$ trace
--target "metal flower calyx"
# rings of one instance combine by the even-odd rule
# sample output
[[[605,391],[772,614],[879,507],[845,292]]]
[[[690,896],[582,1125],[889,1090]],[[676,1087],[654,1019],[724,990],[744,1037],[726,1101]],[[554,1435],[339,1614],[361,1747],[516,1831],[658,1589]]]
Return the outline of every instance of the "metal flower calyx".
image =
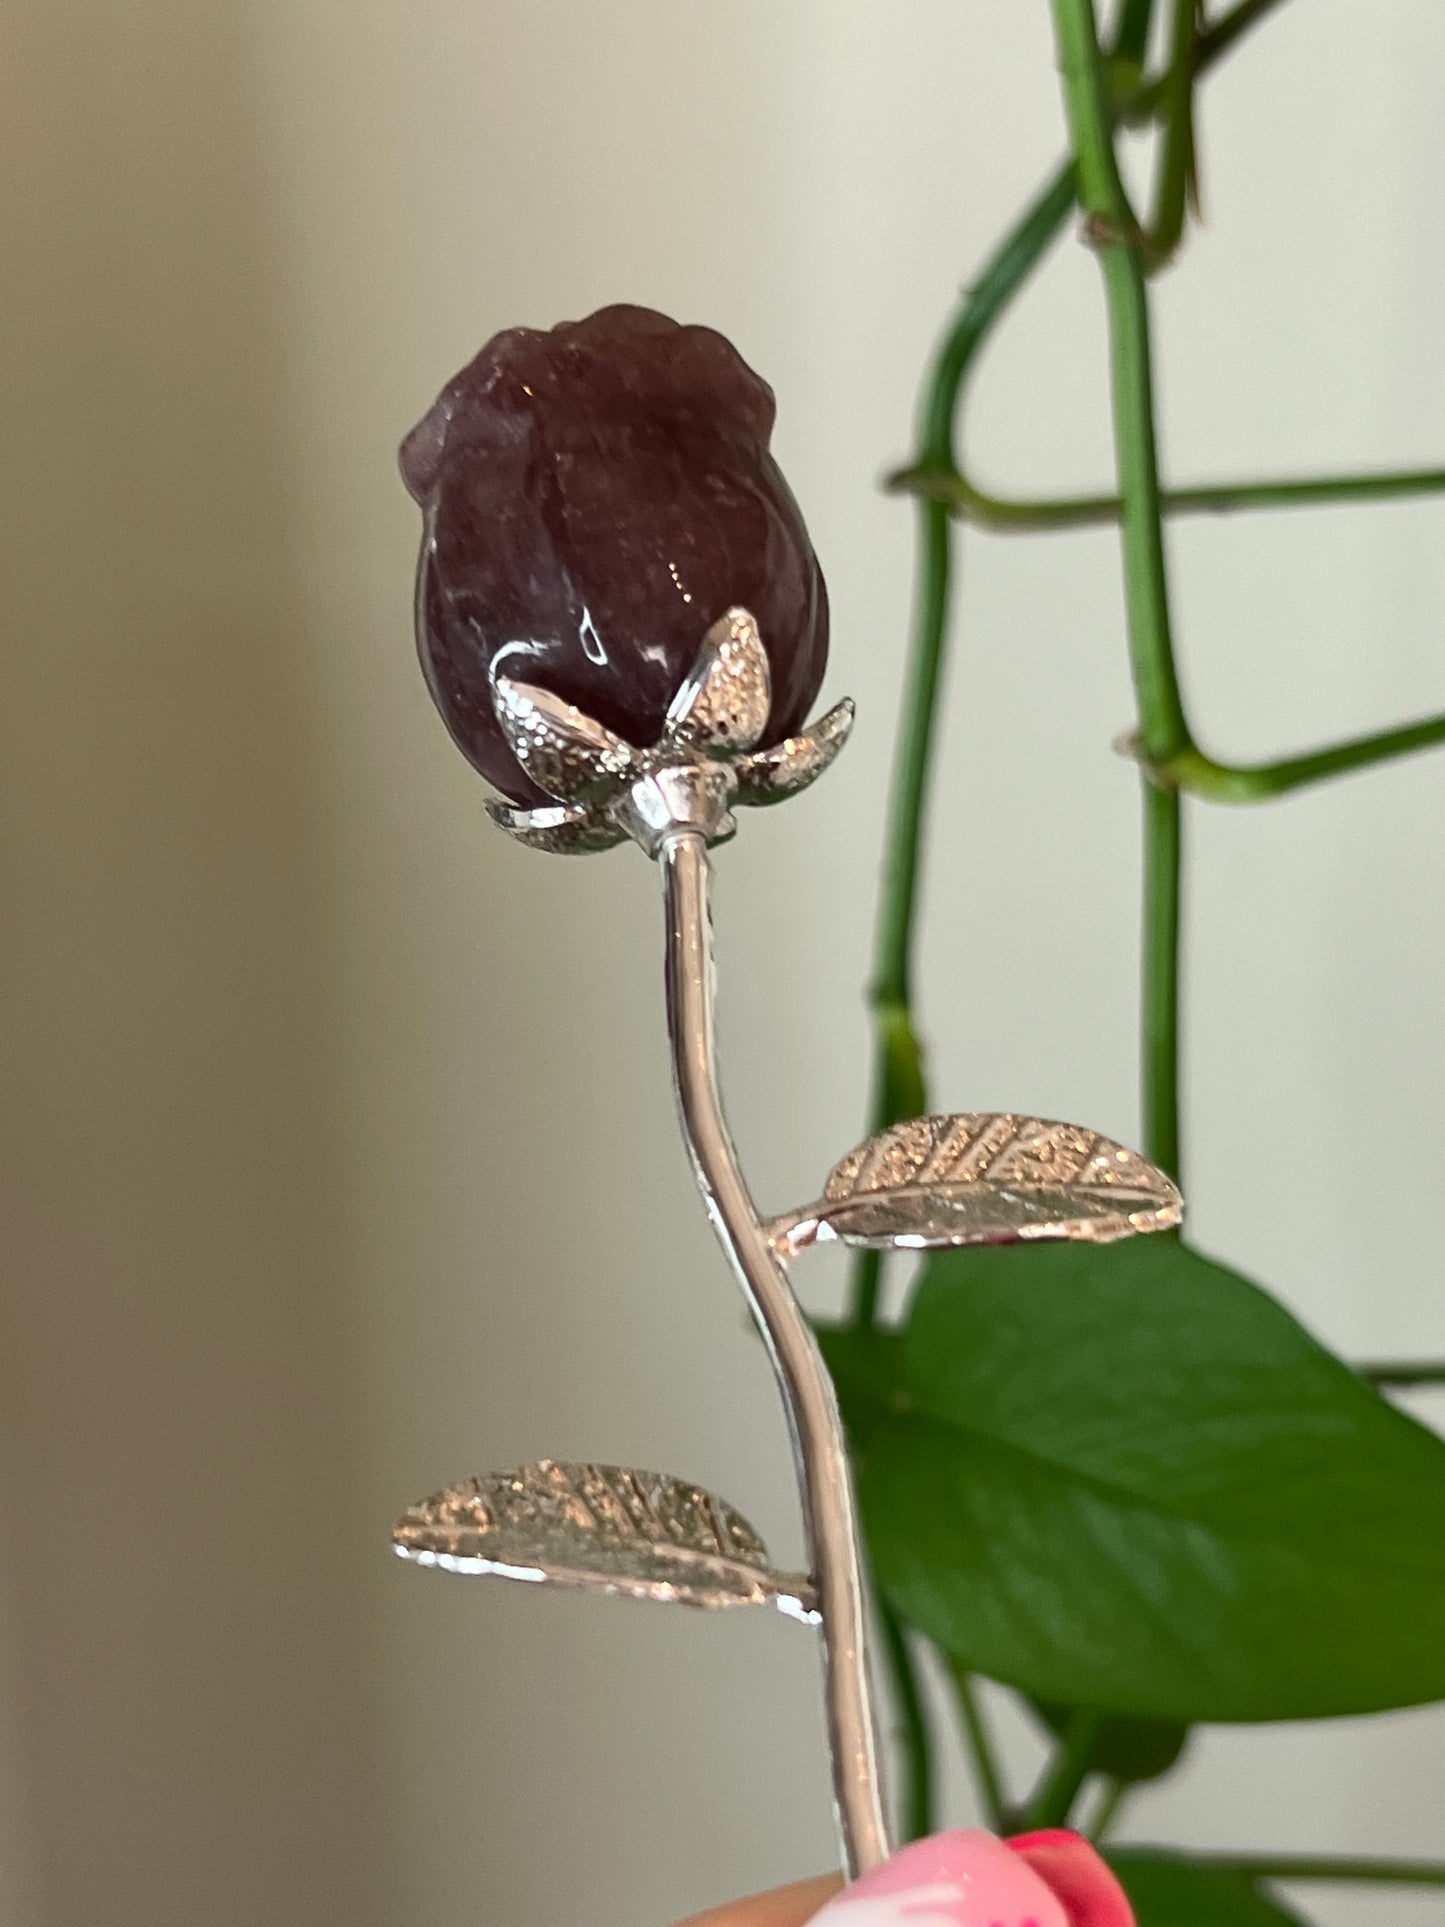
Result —
[[[494,703],[498,720],[519,765],[536,786],[557,799],[557,806],[526,809],[495,801],[487,805],[494,822],[531,847],[558,853],[582,853],[609,848],[631,837],[653,856],[663,840],[695,827],[711,844],[735,833],[731,806],[773,804],[805,788],[827,768],[847,740],[855,712],[851,700],[843,700],[811,727],[759,752],[771,707],[771,682],[767,655],[750,612],[735,607],[709,629],[695,665],[673,699],[657,744],[640,749],[544,688],[493,674]]]
[[[915,1249],[1053,1238],[1109,1240],[1178,1226],[1183,1206],[1172,1181],[1137,1154],[1079,1127],[1005,1113],[922,1118],[895,1126],[852,1152],[833,1169],[817,1202],[767,1222],[753,1204],[723,1118],[714,1055],[709,846],[734,834],[733,806],[770,804],[803,789],[827,768],[847,740],[854,710],[842,701],[811,727],[758,751],[770,708],[769,660],[751,614],[735,607],[711,627],[653,745],[636,746],[546,690],[492,671],[495,717],[522,770],[556,804],[527,808],[491,801],[492,819],[526,845],[555,853],[588,853],[632,839],[659,864],[665,889],[668,1021],[680,1120],[697,1184],[769,1351],[793,1435],[808,1568],[805,1574],[776,1571],[757,1533],[729,1505],[685,1481],[627,1468],[543,1461],[451,1487],[407,1511],[394,1531],[395,1552],[418,1564],[712,1608],[765,1604],[821,1631],[834,1788],[844,1869],[855,1878],[889,1853],[867,1645],[858,1530],[841,1422],[831,1380],[789,1282],[788,1265],[810,1245],[831,1240],[878,1249]]]

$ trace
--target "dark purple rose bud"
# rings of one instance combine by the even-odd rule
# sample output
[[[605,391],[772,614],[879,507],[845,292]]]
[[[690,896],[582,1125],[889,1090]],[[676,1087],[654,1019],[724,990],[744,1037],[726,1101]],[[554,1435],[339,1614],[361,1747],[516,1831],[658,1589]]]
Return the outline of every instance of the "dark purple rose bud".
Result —
[[[775,410],[772,392],[719,333],[638,307],[614,306],[547,332],[518,328],[498,333],[450,383],[401,447],[401,473],[426,516],[417,591],[418,647],[430,690],[454,738],[477,769],[508,797],[529,804],[547,800],[522,769],[500,728],[494,707],[493,670],[561,697],[638,747],[652,745],[712,623],[737,605],[752,612],[769,659],[772,698],[762,749],[797,731],[823,680],[829,634],[826,589],[797,505],[768,450]]]

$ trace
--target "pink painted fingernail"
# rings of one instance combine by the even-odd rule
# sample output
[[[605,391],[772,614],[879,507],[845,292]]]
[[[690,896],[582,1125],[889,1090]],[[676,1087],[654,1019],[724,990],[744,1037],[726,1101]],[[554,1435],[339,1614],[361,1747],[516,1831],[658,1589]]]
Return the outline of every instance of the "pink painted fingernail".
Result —
[[[1025,1836],[1008,1843],[983,1830],[968,1828],[912,1843],[830,1902],[816,1918],[815,1927],[1135,1927],[1131,1909],[1115,1878],[1090,1845],[1076,1834],[1060,1831]]]

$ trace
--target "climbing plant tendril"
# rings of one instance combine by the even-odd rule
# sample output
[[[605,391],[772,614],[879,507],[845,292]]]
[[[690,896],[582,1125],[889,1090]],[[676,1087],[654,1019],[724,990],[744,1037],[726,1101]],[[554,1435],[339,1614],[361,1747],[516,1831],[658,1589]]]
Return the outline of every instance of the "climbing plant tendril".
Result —
[[[845,1325],[822,1332],[854,1444],[902,1745],[901,1822],[911,1836],[936,1826],[934,1740],[915,1662],[931,1643],[950,1681],[983,1812],[993,1826],[1075,1824],[1090,1785],[1097,1832],[1113,1826],[1132,1789],[1174,1767],[1197,1720],[1296,1718],[1445,1699],[1445,1573],[1445,1443],[1387,1404],[1376,1388],[1439,1385],[1445,1364],[1398,1360],[1352,1370],[1327,1355],[1260,1289],[1167,1237],[1151,1250],[960,1252],[928,1261],[901,1326],[880,1324],[881,1256],[858,1255]],[[924,387],[915,453],[887,484],[914,499],[918,536],[915,605],[887,827],[873,977],[873,1130],[929,1109],[912,979],[932,752],[954,599],[957,529],[1034,535],[1089,525],[1118,528],[1136,717],[1125,745],[1139,764],[1143,829],[1140,1060],[1143,1151],[1174,1176],[1180,1175],[1181,888],[1190,800],[1248,805],[1445,743],[1445,713],[1268,763],[1234,764],[1198,745],[1177,676],[1163,530],[1168,517],[1380,502],[1445,492],[1445,467],[1164,486],[1157,457],[1149,279],[1186,241],[1194,188],[1196,87],[1284,2],[1250,0],[1210,15],[1194,0],[1120,0],[1104,34],[1093,0],[1050,0],[1070,149],[975,278],[946,331]],[[1018,498],[983,489],[963,466],[959,423],[976,357],[1054,241],[1072,227],[1096,255],[1107,308],[1116,477],[1093,496]],[[1445,1885],[1439,1862],[1120,1850],[1118,1868],[1150,1927],[1147,1894],[1168,1892],[1191,1919],[1225,1921],[1243,1896],[1266,1908],[1271,1880]],[[975,1685],[977,1675],[1004,1681],[1040,1712],[1055,1748],[1032,1795],[1007,1789]],[[1168,1519],[1181,1502],[1150,1464],[1164,1455],[1190,1472],[1197,1527],[1233,1562],[1228,1623],[1210,1620],[1184,1556],[1171,1568]],[[1110,1491],[1119,1495],[1119,1536],[1101,1556],[1096,1589],[1116,1600],[1111,1654],[1071,1619],[1068,1573],[1047,1563],[1078,1526],[1082,1559]],[[1354,1441],[1348,1456],[1316,1460],[1319,1519],[1270,1484],[1281,1440],[1326,1419]],[[1069,1365],[1025,1440],[1017,1410],[991,1408],[988,1362],[1021,1358],[1046,1381],[1054,1347]],[[1166,1589],[1179,1640],[1230,1640],[1230,1659],[1200,1644],[1192,1684],[1150,1647],[1148,1588]],[[1118,140],[1129,129],[1155,130],[1151,206],[1136,209],[1120,174]],[[1312,1604],[1291,1606],[1258,1551],[1263,1544],[1321,1575]],[[1392,1558],[1417,1561],[1418,1593],[1372,1604],[1367,1572]],[[1235,1383],[1228,1466],[1209,1399]],[[1208,1339],[1169,1327],[1182,1301],[1197,1305]],[[1333,1651],[1367,1653],[1344,1698]],[[1297,1609],[1290,1651],[1273,1651],[1269,1626]],[[1362,1590],[1338,1575],[1357,1556]],[[1081,1356],[1100,1382],[1081,1389]],[[1229,1484],[1244,1471],[1248,1502]]]

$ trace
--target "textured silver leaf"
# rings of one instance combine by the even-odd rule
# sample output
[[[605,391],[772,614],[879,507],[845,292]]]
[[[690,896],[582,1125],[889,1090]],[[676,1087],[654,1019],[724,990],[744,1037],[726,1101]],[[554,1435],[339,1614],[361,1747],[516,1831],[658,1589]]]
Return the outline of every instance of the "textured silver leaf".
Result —
[[[503,676],[495,677],[494,702],[498,720],[518,761],[531,779],[548,794],[568,803],[598,803],[618,795],[629,779],[637,759],[631,746],[587,714],[544,689]]]
[[[672,701],[665,724],[664,739],[699,750],[745,751],[753,748],[765,729],[771,702],[769,663],[753,616],[745,609],[736,607],[726,612],[707,632],[696,664]]]
[[[407,1560],[465,1574],[485,1574],[710,1608],[766,1603],[810,1623],[816,1618],[811,1581],[774,1571],[759,1535],[735,1510],[705,1490],[664,1475],[610,1466],[542,1460],[510,1471],[471,1479],[410,1508],[393,1531],[394,1550]]]
[[[1169,1229],[1182,1222],[1183,1202],[1172,1180],[1137,1153],[1083,1127],[1007,1113],[921,1117],[896,1126],[851,1151],[830,1173],[822,1200],[772,1226],[774,1243],[794,1252],[822,1239],[880,1248],[920,1248],[1057,1239],[1108,1242],[1138,1233]]]
[[[626,840],[627,832],[602,810],[579,806],[558,805],[524,809],[490,799],[485,806],[492,821],[526,846],[551,853],[584,854],[611,848]]]
[[[847,741],[854,721],[854,703],[846,697],[808,728],[772,747],[742,758],[735,767],[737,779],[736,802],[761,807],[781,801],[807,787],[829,767]]]

